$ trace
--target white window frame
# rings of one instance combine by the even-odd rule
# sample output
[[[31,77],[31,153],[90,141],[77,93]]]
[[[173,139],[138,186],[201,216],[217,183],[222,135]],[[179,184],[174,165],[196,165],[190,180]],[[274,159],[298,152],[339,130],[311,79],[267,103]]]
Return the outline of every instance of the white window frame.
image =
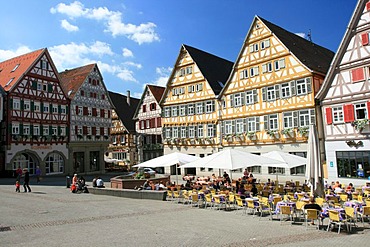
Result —
[[[34,102],[34,112],[40,112],[40,102]]]
[[[197,135],[199,138],[203,138],[204,136],[204,129],[203,124],[199,124],[197,130]]]
[[[172,138],[172,130],[171,132],[172,128],[167,127],[165,130],[165,134],[166,138]]]
[[[171,109],[171,116],[173,117],[177,117],[178,115],[178,107],[176,106],[172,106]]]
[[[189,131],[189,138],[194,138],[195,136],[195,126],[189,126],[188,133]]]
[[[194,115],[195,113],[195,108],[194,104],[188,104],[188,115]]]
[[[20,100],[18,99],[13,99],[13,109],[16,110],[20,110]]]
[[[240,107],[244,104],[242,104],[243,102],[242,97],[242,93],[235,93],[234,96],[234,107]]]
[[[187,127],[183,126],[182,126],[180,130],[180,134],[181,138],[187,138]]]
[[[60,127],[60,136],[66,136],[66,128],[64,127]]]
[[[210,113],[214,112],[214,101],[207,101],[205,102],[206,108],[205,106],[206,113]]]
[[[293,112],[283,112],[283,127],[284,129],[289,128],[293,128],[294,126],[294,121]]]
[[[271,130],[278,130],[279,128],[279,121],[278,114],[271,114],[270,116],[269,114],[268,121],[268,129]]]
[[[49,134],[49,126],[47,125],[43,125],[43,136],[48,136]]]
[[[196,104],[196,114],[198,115],[199,114],[203,114],[204,113],[203,110],[203,102],[199,102],[197,103]]]
[[[48,105],[47,103],[43,105],[43,112],[46,113],[44,112],[49,113],[50,109],[49,108],[49,103]]]
[[[276,95],[275,86],[270,86],[266,87],[266,100],[268,101],[272,101],[276,100]]]
[[[223,123],[225,123],[224,127],[224,131],[225,135],[233,134],[232,127],[232,122],[231,120],[227,120]]]
[[[282,83],[280,87],[281,93],[281,98],[288,98],[292,96],[291,91],[291,87],[290,82],[285,82],[287,83]]]
[[[177,125],[176,127],[172,127],[172,137],[174,138],[178,138],[179,137],[179,133]]]
[[[58,134],[58,127],[56,126],[52,126],[52,134],[53,136],[57,136]]]
[[[58,105],[54,105],[53,103],[52,108],[52,113],[56,114],[57,112],[58,114]]]
[[[185,116],[186,114],[186,105],[180,105],[179,108],[179,116]]]
[[[195,88],[196,92],[202,91],[203,89],[203,84],[201,83],[197,84],[196,84]]]
[[[15,135],[20,133],[19,130],[20,130],[19,127],[19,123],[12,123],[12,134]]]
[[[83,114],[83,107],[82,106],[78,106],[78,110],[77,115],[78,115],[82,116]]]
[[[61,114],[66,114],[66,106],[65,105],[61,105],[60,108]],[[100,116],[99,114],[98,116]]]
[[[88,107],[88,116],[92,116],[92,108],[90,107]]]
[[[366,102],[362,102],[360,103],[356,103],[354,104],[355,120],[359,120],[366,119],[368,118],[367,107],[367,106]],[[360,118],[358,113],[359,113],[362,112],[364,116],[363,118]]]
[[[303,95],[307,94],[308,90],[307,89],[307,84],[306,79],[298,79],[300,80],[296,80],[295,85],[296,83],[296,94],[299,95]]]
[[[343,106],[336,106],[332,107],[332,113],[333,119],[333,123],[343,123],[344,121]]]
[[[277,71],[281,69],[285,68],[285,58],[282,59],[274,61],[274,67],[275,71]]]
[[[33,128],[33,135],[36,136],[40,135],[40,126],[38,125],[34,125]]]
[[[240,134],[244,132],[244,119],[236,119],[235,122],[235,132],[236,134]]]
[[[29,100],[25,100],[23,104],[23,110],[26,111],[30,111],[30,105],[31,105]]]
[[[215,128],[214,124],[207,124],[207,138],[213,138],[214,136],[214,128]]]
[[[257,128],[256,127],[257,120],[256,122],[256,117],[249,117],[247,123],[247,131],[250,132],[256,132]]]
[[[164,117],[170,117],[171,115],[171,107],[165,107],[164,110]]]

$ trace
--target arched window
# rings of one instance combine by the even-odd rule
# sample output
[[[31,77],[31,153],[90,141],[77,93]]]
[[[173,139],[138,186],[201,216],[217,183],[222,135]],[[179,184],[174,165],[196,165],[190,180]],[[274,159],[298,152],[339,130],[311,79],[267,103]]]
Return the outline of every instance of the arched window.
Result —
[[[46,174],[59,173],[63,173],[64,171],[64,160],[62,156],[60,154],[56,153],[52,153],[48,155],[45,162]]]

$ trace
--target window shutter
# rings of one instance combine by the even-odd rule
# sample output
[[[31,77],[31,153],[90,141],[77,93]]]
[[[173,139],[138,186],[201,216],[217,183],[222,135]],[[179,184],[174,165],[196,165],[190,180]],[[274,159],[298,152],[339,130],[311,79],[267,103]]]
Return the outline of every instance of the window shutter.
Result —
[[[241,95],[241,105],[244,106],[245,104],[245,92],[242,92]]]
[[[345,105],[343,106],[344,116],[344,122],[348,123],[349,122],[353,122],[354,120],[354,108],[353,104],[347,104],[349,105]]]
[[[244,71],[240,71],[239,74],[239,79],[244,79]]]
[[[94,135],[95,137],[96,133],[96,127],[92,127],[92,135]]]
[[[266,89],[264,86],[262,89],[262,97],[263,101],[266,101]]]
[[[65,128],[66,132],[66,136],[69,136],[69,128],[67,127]]]
[[[232,95],[234,94],[230,95],[230,106],[233,107],[234,107],[234,95]]]
[[[221,135],[223,136],[224,135],[225,123],[223,120],[220,124],[221,124]]]
[[[33,136],[33,125],[31,123],[30,128],[30,135]]]
[[[254,103],[257,103],[258,101],[258,94],[257,89],[254,89],[253,92],[253,99]]]
[[[37,88],[37,81],[32,81],[32,86],[30,87],[34,90],[38,89]]]
[[[43,125],[41,123],[40,128],[40,136],[41,136],[45,135],[43,133]]]
[[[30,109],[33,113],[34,109],[34,103],[35,102],[31,101],[30,105]]]
[[[249,47],[249,51],[251,54],[254,50],[254,47],[255,46],[251,45]]]
[[[23,124],[19,124],[19,134],[22,135],[23,135]]]
[[[263,64],[262,67],[262,73],[266,73],[267,69],[267,64]]]
[[[290,82],[291,96],[294,96],[296,94],[295,85],[295,81],[294,80]]]
[[[48,84],[48,91],[50,94],[53,90],[53,85],[52,84]]]
[[[278,84],[279,85],[275,85],[275,90],[276,100],[280,98],[280,85]]]
[[[100,127],[100,135],[104,135],[104,127]]]
[[[109,113],[111,113],[109,109],[108,112],[108,118],[110,118],[111,114]]]
[[[213,124],[213,137],[216,137],[217,133],[217,125],[215,124]]]
[[[83,107],[83,114],[84,116],[88,115],[88,108],[87,107]]]
[[[80,107],[76,106],[75,109],[75,115],[78,115],[78,108]]]
[[[306,78],[307,92],[308,93],[312,93],[312,87],[311,78]]]
[[[365,76],[364,78],[364,69],[362,68],[355,68],[357,69],[353,69],[351,72],[352,76],[352,82],[357,82],[363,80],[364,80]]]
[[[54,112],[53,111],[53,105],[51,104],[50,103],[49,108],[50,113]]]
[[[256,126],[256,132],[259,131],[260,131],[260,118],[258,115],[256,118],[255,116],[256,124],[255,128]]]
[[[83,135],[87,135],[87,126],[83,126]]]
[[[23,110],[24,110],[24,101],[22,99],[20,102],[20,109]]]
[[[232,133],[235,134],[235,120],[232,120]]]
[[[364,46],[369,44],[369,37],[368,33],[364,33],[362,34],[361,35],[362,45]]]
[[[100,112],[100,117],[102,117],[103,118],[105,114],[105,109],[101,109]]]
[[[367,109],[368,119],[370,119],[370,101],[368,101],[367,104]]]
[[[41,102],[40,105],[40,112],[44,112],[43,106],[45,105]]]
[[[78,133],[78,126],[76,124],[75,129],[75,135],[79,134]]]
[[[268,130],[268,117],[266,114],[264,117],[264,130]]]
[[[248,123],[248,119],[246,118],[244,118],[243,121],[243,132],[247,132],[248,128],[248,124],[246,123]]]
[[[325,109],[326,113],[326,120],[327,124],[332,124],[333,122],[332,109],[329,107]]]
[[[52,134],[52,127],[53,126],[49,125],[49,136],[53,135]]]
[[[316,124],[316,118],[315,109],[310,109],[310,118],[311,124]]]
[[[298,111],[294,111],[293,114],[293,125],[294,127],[298,127]]]
[[[370,9],[370,2],[367,2],[366,5],[366,10],[369,11]]]

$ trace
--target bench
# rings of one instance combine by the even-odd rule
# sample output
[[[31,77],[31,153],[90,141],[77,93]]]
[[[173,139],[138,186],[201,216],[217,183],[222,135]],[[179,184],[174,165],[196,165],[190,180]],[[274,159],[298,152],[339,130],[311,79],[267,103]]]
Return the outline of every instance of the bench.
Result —
[[[124,189],[106,188],[102,188],[88,187],[89,194],[90,193],[100,195],[106,195],[110,196],[123,197],[135,199],[142,199],[157,200],[166,201],[167,191],[144,190]]]

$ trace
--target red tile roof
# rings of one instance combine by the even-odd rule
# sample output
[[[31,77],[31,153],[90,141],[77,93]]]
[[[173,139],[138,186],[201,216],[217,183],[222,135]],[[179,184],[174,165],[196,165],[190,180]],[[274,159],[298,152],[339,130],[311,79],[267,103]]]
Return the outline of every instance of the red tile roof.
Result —
[[[159,103],[163,94],[165,90],[165,88],[163,87],[152,85],[147,85],[150,90],[158,103]]]
[[[69,98],[69,99],[73,99],[75,95],[85,80],[96,65],[97,64],[91,64],[68,70],[63,71],[65,72],[60,72],[59,75],[61,81],[61,85],[67,94]]]
[[[20,56],[9,59],[0,63],[0,86],[6,91],[10,91],[11,89],[18,81],[30,68],[37,60],[46,50],[46,47]],[[9,84],[9,82],[12,78],[12,80]],[[16,68],[17,64],[19,66]]]

